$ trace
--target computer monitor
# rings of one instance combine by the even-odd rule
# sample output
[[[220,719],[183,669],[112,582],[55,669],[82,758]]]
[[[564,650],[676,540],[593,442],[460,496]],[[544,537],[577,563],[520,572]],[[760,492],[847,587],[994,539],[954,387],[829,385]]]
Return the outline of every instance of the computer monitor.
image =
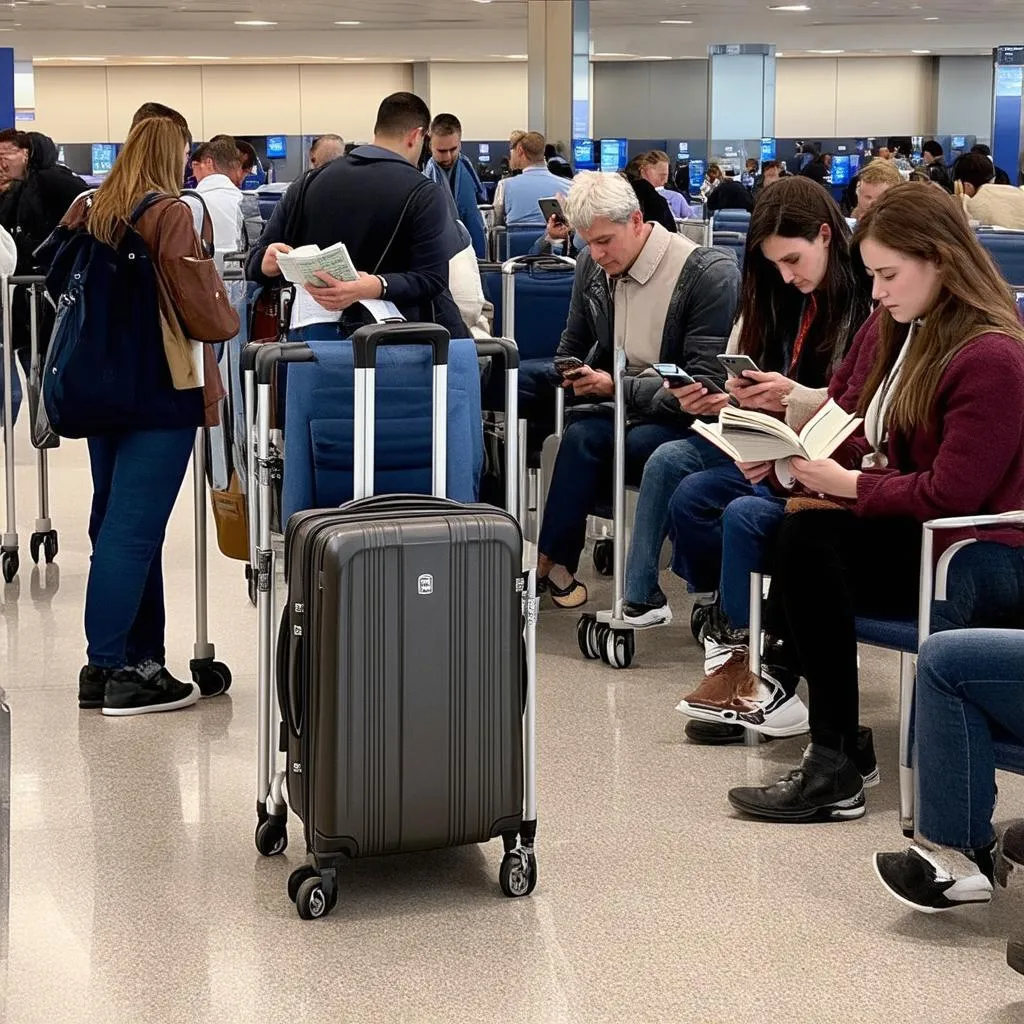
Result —
[[[966,136],[952,136],[951,143],[952,148],[962,150],[966,148]]]
[[[266,152],[268,159],[287,159],[287,141],[286,136],[281,135],[266,136]]]
[[[616,139],[600,139],[600,170],[608,172],[613,172],[621,170],[626,166],[628,150],[627,139],[622,138]]]
[[[848,154],[838,154],[833,156],[831,168],[831,177],[833,186],[845,186],[849,184],[851,175],[851,160]]]
[[[1018,290],[1020,289],[1014,291],[1019,315],[1022,321],[1024,321],[1024,290]]]
[[[703,184],[706,172],[706,162],[703,160],[690,160],[689,165],[689,179],[691,191],[695,192],[699,190]]]
[[[858,175],[861,163],[861,153],[852,153],[849,157],[850,172],[851,176]]]
[[[760,145],[760,159],[762,163],[767,161],[776,159],[777,146],[775,138],[762,138]]]
[[[111,171],[116,158],[117,150],[116,144],[112,143],[92,143],[91,170],[92,175],[97,176],[105,175]]]
[[[573,139],[573,165],[576,170],[592,170],[596,169],[596,164],[594,158],[594,140],[590,138]]]

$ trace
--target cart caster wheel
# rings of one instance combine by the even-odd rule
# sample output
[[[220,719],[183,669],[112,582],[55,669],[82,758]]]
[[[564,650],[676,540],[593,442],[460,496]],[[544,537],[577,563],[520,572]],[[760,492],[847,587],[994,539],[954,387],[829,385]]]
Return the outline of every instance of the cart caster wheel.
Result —
[[[337,892],[330,901],[323,889],[320,875],[315,875],[301,882],[296,895],[296,905],[299,916],[303,920],[315,920],[325,916],[333,910],[337,902]]]
[[[43,544],[44,538],[44,534],[40,533],[32,533],[30,540],[30,553],[33,563],[38,564],[40,554]]]
[[[50,531],[45,535],[43,545],[44,557],[46,564],[52,564],[58,553],[59,549],[58,536],[56,531]]]
[[[9,584],[14,580],[18,573],[20,564],[19,555],[17,551],[5,551],[2,555],[2,573],[4,581]]]
[[[579,648],[584,658],[588,660],[596,660],[601,656],[596,640],[597,621],[591,616],[584,614],[579,620],[577,626],[577,639]]]
[[[696,642],[699,644],[703,643],[702,633],[708,622],[711,612],[711,606],[706,604],[698,604],[694,603],[691,612],[690,623],[691,632]]]
[[[212,697],[224,694],[230,689],[232,678],[230,670],[225,664],[213,660],[213,662],[205,662],[192,666],[191,671],[193,680],[199,687],[203,697]]]
[[[292,903],[297,903],[299,891],[303,883],[310,879],[315,879],[319,880],[319,875],[318,870],[310,865],[305,865],[293,871],[289,877],[287,886],[289,898]]]
[[[596,571],[601,575],[606,577],[613,575],[614,569],[614,542],[610,540],[600,540],[595,543],[593,555],[593,563]]]
[[[501,889],[504,895],[510,898],[520,898],[530,895],[536,887],[538,874],[535,853],[525,851],[520,848],[506,854],[502,861],[499,878]]]
[[[246,569],[247,587],[248,599],[255,608],[258,604],[258,598],[257,581],[251,567],[247,565]]]
[[[602,623],[597,623],[593,631],[593,639],[597,649],[598,657],[606,664],[608,664],[607,645],[610,632],[610,627]]]
[[[287,835],[286,826],[282,823],[275,822],[268,818],[257,826],[255,834],[255,842],[258,852],[265,857],[270,857],[282,854],[287,847]]]
[[[909,840],[913,841],[915,838],[915,829],[912,827],[903,827],[901,831],[905,837]]]
[[[635,653],[635,638],[632,630],[608,630],[605,640],[605,662],[611,667],[618,669],[625,669],[630,667]]]

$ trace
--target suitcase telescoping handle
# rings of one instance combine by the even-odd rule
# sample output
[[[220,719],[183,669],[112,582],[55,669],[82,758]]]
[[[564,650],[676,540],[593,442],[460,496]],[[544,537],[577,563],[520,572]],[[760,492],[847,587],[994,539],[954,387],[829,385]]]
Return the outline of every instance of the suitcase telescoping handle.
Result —
[[[476,341],[478,356],[489,356],[495,359],[505,374],[505,452],[506,510],[520,519],[519,499],[520,463],[518,409],[518,375],[520,360],[518,348],[514,341],[504,338],[490,338]]]
[[[446,496],[447,406],[448,362],[450,335],[445,329],[434,324],[418,323],[378,324],[359,328],[352,336],[354,367],[354,430],[353,495],[356,500],[373,496],[375,455],[375,373],[378,348],[382,346],[403,345],[429,345],[432,353],[433,398],[432,405],[432,489],[434,496],[442,498]]]
[[[290,363],[315,362],[315,354],[304,342],[250,344],[243,350],[241,364],[243,373],[247,367],[248,360],[252,358],[252,364],[255,371],[257,383],[261,385],[272,384],[274,369],[281,362]]]

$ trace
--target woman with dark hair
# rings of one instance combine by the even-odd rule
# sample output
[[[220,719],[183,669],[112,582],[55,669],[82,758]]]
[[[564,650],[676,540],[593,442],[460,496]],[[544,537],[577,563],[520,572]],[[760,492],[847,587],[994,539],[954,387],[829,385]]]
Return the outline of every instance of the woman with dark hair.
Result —
[[[972,231],[957,200],[938,188],[903,184],[888,191],[858,225],[853,243],[873,281],[873,296],[881,308],[871,325],[877,339],[874,359],[856,411],[864,418],[864,431],[828,460],[790,459],[791,474],[809,492],[823,497],[814,507],[786,512],[772,554],[771,603],[781,612],[774,629],[795,657],[796,671],[808,681],[811,742],[801,763],[772,786],[733,789],[728,798],[738,811],[768,821],[840,821],[861,817],[865,811],[864,785],[867,766],[856,763],[859,728],[856,615],[909,619],[917,612],[922,524],[932,518],[1003,513],[1024,505],[1024,334],[1012,293]],[[1024,543],[1021,532],[1012,528],[985,537],[1015,547]],[[983,872],[989,870],[976,850],[971,850]],[[847,468],[850,454],[857,454],[856,468]]]
[[[728,352],[749,355],[760,369],[729,380],[726,387],[742,406],[786,416],[790,422],[805,420],[825,398],[824,389],[870,309],[868,282],[849,250],[849,228],[837,205],[826,192],[807,179],[795,177],[780,181],[767,190],[754,210],[747,239],[740,308]],[[750,481],[719,449],[702,439],[694,437],[660,446],[645,467],[627,565],[624,618],[638,628],[671,622],[671,612],[657,581],[660,551],[672,524],[675,547],[674,570],[700,592],[717,588],[721,558],[721,513],[734,498],[769,491],[758,486],[768,474],[767,468]],[[697,383],[672,391],[684,411],[696,417],[717,416],[730,397]]]

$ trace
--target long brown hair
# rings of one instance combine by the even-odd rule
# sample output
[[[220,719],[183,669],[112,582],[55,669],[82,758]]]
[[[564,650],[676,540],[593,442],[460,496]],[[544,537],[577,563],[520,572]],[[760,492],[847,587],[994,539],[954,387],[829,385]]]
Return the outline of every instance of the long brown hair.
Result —
[[[87,221],[88,231],[100,241],[114,246],[135,209],[146,195],[156,192],[173,196],[180,196],[185,164],[185,147],[189,141],[185,130],[169,118],[153,117],[139,122],[131,131],[111,170],[93,197]]]
[[[837,204],[820,184],[805,177],[787,177],[776,182],[757,197],[747,236],[738,318],[743,317],[738,350],[759,362],[796,336],[806,298],[795,287],[784,282],[776,267],[763,255],[761,244],[771,237],[800,238],[812,243],[819,235],[823,224],[830,227],[827,271],[818,298],[818,312],[810,338],[832,367],[841,361],[858,328],[870,314],[870,287],[861,262],[850,250],[850,230]]]
[[[941,274],[940,294],[918,330],[912,350],[907,353],[888,407],[887,426],[905,433],[930,422],[940,381],[953,358],[978,336],[988,333],[1004,334],[1024,344],[1024,327],[1020,322],[1013,294],[986,250],[980,244],[957,200],[935,185],[906,183],[889,189],[858,223],[853,242],[857,251],[868,238],[909,258],[935,263]],[[873,367],[861,395],[858,412],[862,415],[887,377],[908,334],[909,325],[897,323],[884,308],[879,313],[880,338]]]

